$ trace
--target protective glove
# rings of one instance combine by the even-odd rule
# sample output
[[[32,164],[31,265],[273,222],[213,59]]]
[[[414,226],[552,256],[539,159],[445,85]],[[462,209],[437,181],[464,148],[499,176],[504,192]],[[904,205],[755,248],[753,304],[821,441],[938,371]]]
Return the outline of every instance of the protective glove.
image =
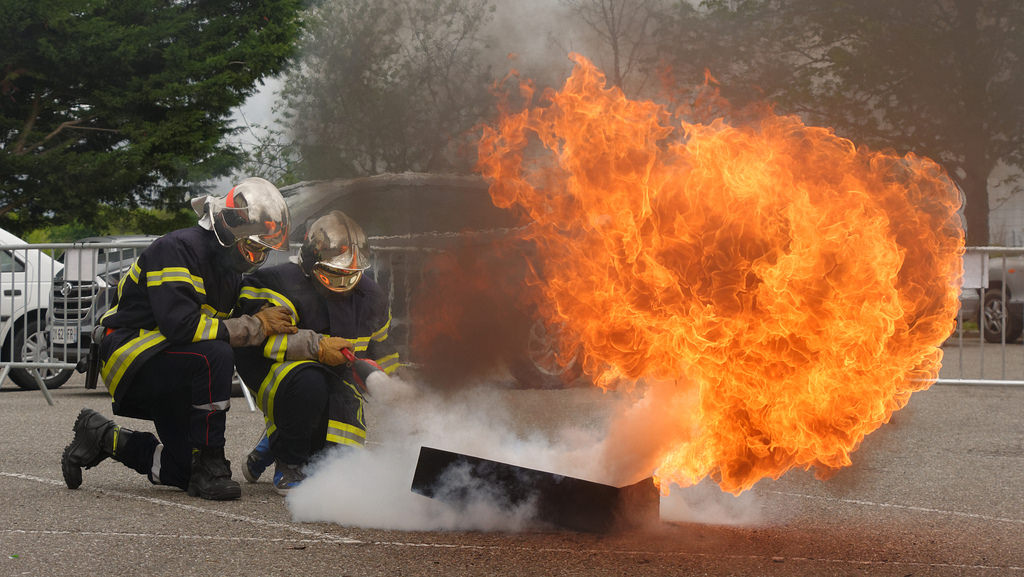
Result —
[[[261,323],[265,336],[269,336],[279,334],[295,334],[298,329],[294,324],[290,311],[284,306],[264,307],[254,315]]]
[[[352,347],[351,343],[346,339],[339,337],[326,336],[320,339],[319,343],[318,358],[318,362],[331,366],[336,366],[346,363],[348,359],[344,353],[344,351]]]

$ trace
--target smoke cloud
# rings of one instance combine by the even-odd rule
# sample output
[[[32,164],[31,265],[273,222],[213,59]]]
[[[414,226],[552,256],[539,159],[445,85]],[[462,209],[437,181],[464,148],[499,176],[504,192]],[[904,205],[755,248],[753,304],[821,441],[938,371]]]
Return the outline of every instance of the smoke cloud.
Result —
[[[509,504],[494,495],[493,489],[465,476],[465,471],[449,470],[446,484],[440,491],[459,492],[462,505],[458,507],[411,492],[411,484],[421,445],[608,484],[617,484],[612,469],[626,470],[646,466],[644,458],[631,461],[627,445],[639,438],[631,436],[609,442],[609,432],[626,430],[627,421],[649,433],[642,414],[651,400],[592,389],[549,390],[509,390],[507,381],[497,380],[450,395],[393,377],[390,389],[379,388],[366,407],[370,442],[365,450],[333,450],[309,468],[310,477],[287,497],[287,504],[296,521],[336,523],[367,528],[406,530],[468,530],[517,532],[539,528],[531,502]],[[751,512],[752,496],[738,498],[721,493],[715,486],[703,484],[693,488],[673,489],[672,496],[662,498],[662,520],[713,523],[748,523],[757,519]]]

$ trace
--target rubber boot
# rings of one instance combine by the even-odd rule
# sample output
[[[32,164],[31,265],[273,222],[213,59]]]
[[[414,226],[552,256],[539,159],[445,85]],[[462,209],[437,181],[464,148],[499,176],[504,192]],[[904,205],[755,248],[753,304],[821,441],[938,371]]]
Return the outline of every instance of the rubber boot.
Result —
[[[74,437],[71,443],[67,445],[62,455],[61,462],[62,473],[68,489],[77,489],[82,483],[82,468],[92,468],[109,457],[117,458],[122,453],[133,431],[120,427],[113,421],[90,409],[86,408],[81,410],[73,427]]]
[[[223,447],[214,447],[204,446],[193,450],[192,457],[191,474],[187,494],[209,500],[229,500],[238,499],[241,495],[241,489],[239,483],[231,479],[230,463],[225,457]]]

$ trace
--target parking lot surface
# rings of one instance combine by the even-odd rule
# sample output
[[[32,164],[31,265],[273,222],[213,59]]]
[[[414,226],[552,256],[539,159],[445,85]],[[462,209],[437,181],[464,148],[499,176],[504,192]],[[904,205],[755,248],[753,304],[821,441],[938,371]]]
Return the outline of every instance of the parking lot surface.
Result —
[[[777,480],[763,481],[739,497],[724,495],[707,482],[663,498],[661,522],[647,528],[598,535],[532,527],[522,530],[405,530],[329,522],[300,522],[267,481],[244,485],[240,501],[204,502],[176,490],[154,486],[119,464],[107,461],[85,473],[83,486],[75,492],[64,487],[58,461],[78,411],[85,406],[112,415],[106,392],[86,390],[78,374],[52,394],[56,405],[50,407],[38,391],[21,391],[5,381],[0,394],[0,575],[178,575],[468,576],[473,575],[719,575],[1024,576],[1024,387],[937,385],[912,396],[909,405],[868,438],[854,455],[854,464],[827,481],[815,480],[811,472],[793,470]],[[599,390],[571,389],[559,391],[505,390],[509,413],[525,425],[595,414],[604,401]],[[228,453],[237,480],[245,454],[262,429],[262,418],[237,397],[228,416]],[[152,430],[147,422],[117,419],[124,427]]]

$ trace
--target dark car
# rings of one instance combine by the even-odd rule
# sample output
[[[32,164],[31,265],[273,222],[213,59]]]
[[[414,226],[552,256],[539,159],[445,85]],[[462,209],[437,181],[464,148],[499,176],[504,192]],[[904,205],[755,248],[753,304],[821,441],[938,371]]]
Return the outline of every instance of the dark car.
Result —
[[[481,177],[414,173],[402,173],[352,179],[301,183],[280,189],[288,202],[293,223],[292,246],[300,245],[307,222],[331,210],[342,210],[364,227],[375,256],[370,272],[390,295],[392,310],[391,339],[395,340],[404,363],[440,380],[480,376],[492,368],[506,368],[522,388],[560,388],[574,383],[582,373],[574,355],[555,354],[556,341],[526,299],[520,299],[529,272],[530,244],[521,238],[521,222],[511,213],[493,205],[486,182]]]

